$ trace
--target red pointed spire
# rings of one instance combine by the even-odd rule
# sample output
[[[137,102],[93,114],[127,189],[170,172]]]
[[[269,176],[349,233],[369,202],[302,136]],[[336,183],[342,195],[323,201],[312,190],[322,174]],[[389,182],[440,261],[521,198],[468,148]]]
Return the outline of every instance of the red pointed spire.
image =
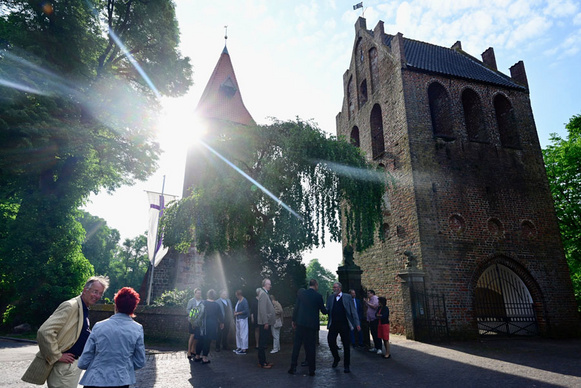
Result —
[[[214,119],[225,120],[246,125],[253,125],[256,123],[244,105],[228,51],[225,46],[197,106],[196,111],[199,117],[205,119]]]

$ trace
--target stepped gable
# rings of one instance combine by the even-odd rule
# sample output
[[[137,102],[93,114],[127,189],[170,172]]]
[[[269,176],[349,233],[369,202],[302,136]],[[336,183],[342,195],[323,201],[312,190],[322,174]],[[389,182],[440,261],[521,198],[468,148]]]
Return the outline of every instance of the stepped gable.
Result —
[[[526,88],[516,83],[509,77],[484,65],[482,62],[460,50],[443,47],[415,40],[410,39],[403,37],[403,44],[406,61],[406,66],[422,71],[442,74],[501,86],[521,90],[526,90]],[[386,35],[384,41],[387,46],[391,47],[391,43],[395,35]]]
[[[255,125],[254,120],[244,105],[229,54],[225,46],[195,110],[199,117],[206,119],[213,119],[224,120],[247,125]]]

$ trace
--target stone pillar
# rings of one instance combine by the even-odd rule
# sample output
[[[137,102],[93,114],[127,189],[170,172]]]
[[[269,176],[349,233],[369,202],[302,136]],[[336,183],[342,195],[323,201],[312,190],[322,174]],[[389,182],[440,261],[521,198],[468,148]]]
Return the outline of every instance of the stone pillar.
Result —
[[[416,267],[416,257],[409,251],[407,251],[403,254],[408,257],[405,270],[401,271],[398,275],[402,280],[402,301],[405,324],[405,333],[407,339],[418,340],[418,333],[416,333],[416,328],[415,321],[417,316],[424,313],[423,301],[416,297],[414,291],[424,293],[425,291],[425,285],[424,283],[425,273]]]
[[[347,293],[350,289],[354,289],[359,297],[361,297],[362,290],[361,283],[361,278],[362,272],[361,268],[354,263],[353,258],[353,250],[350,246],[346,246],[343,251],[343,258],[344,256],[343,265],[338,267],[337,273],[339,281],[342,285],[342,291]]]

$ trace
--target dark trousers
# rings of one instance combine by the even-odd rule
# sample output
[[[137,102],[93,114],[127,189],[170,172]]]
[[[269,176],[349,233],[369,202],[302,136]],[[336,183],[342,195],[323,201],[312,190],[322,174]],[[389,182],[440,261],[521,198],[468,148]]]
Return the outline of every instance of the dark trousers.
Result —
[[[375,348],[381,350],[383,345],[381,339],[378,338],[378,328],[379,320],[376,319],[376,320],[369,322],[371,334],[373,338]]]
[[[365,320],[361,321],[361,331],[363,338],[363,345],[367,347],[370,347],[370,342],[369,323],[368,321],[364,319]]]
[[[218,338],[216,342],[216,348],[228,349],[228,335],[230,327],[230,320],[225,320],[223,329],[218,328]]]
[[[129,388],[129,385],[125,385],[123,386],[107,387],[108,388]],[[104,388],[106,387],[90,386],[84,386],[84,388]]]
[[[266,360],[266,352],[267,344],[269,343],[271,334],[270,326],[269,324],[268,329],[265,329],[265,325],[259,325],[259,339],[258,358],[259,364],[263,365],[267,363]]]
[[[356,345],[363,346],[363,330],[359,331],[358,332],[356,328],[355,329],[350,331],[350,334],[351,344]]]
[[[334,358],[336,361],[340,358],[338,353],[337,340],[337,336],[340,335],[343,344],[344,356],[344,367],[347,368],[350,366],[350,350],[349,341],[350,329],[348,323],[332,323],[329,329],[327,338],[329,347]]]
[[[304,346],[306,355],[306,360],[309,365],[309,372],[314,372],[316,369],[316,340],[318,336],[318,329],[306,327],[307,326],[297,325],[295,332],[292,355],[291,358],[291,368],[295,368],[298,363],[298,358],[301,346]]]

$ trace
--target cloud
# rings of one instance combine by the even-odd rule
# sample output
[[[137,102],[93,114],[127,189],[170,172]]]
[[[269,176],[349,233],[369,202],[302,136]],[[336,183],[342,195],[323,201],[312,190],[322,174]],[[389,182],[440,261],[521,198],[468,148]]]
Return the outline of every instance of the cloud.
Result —
[[[506,48],[510,49],[518,46],[525,42],[529,41],[544,34],[545,32],[549,30],[553,23],[549,20],[542,16],[536,16],[531,19],[519,25],[513,30],[507,43]]]
[[[544,11],[545,15],[549,16],[553,18],[567,17],[578,12],[579,7],[576,3],[570,0],[548,0],[548,4]]]

